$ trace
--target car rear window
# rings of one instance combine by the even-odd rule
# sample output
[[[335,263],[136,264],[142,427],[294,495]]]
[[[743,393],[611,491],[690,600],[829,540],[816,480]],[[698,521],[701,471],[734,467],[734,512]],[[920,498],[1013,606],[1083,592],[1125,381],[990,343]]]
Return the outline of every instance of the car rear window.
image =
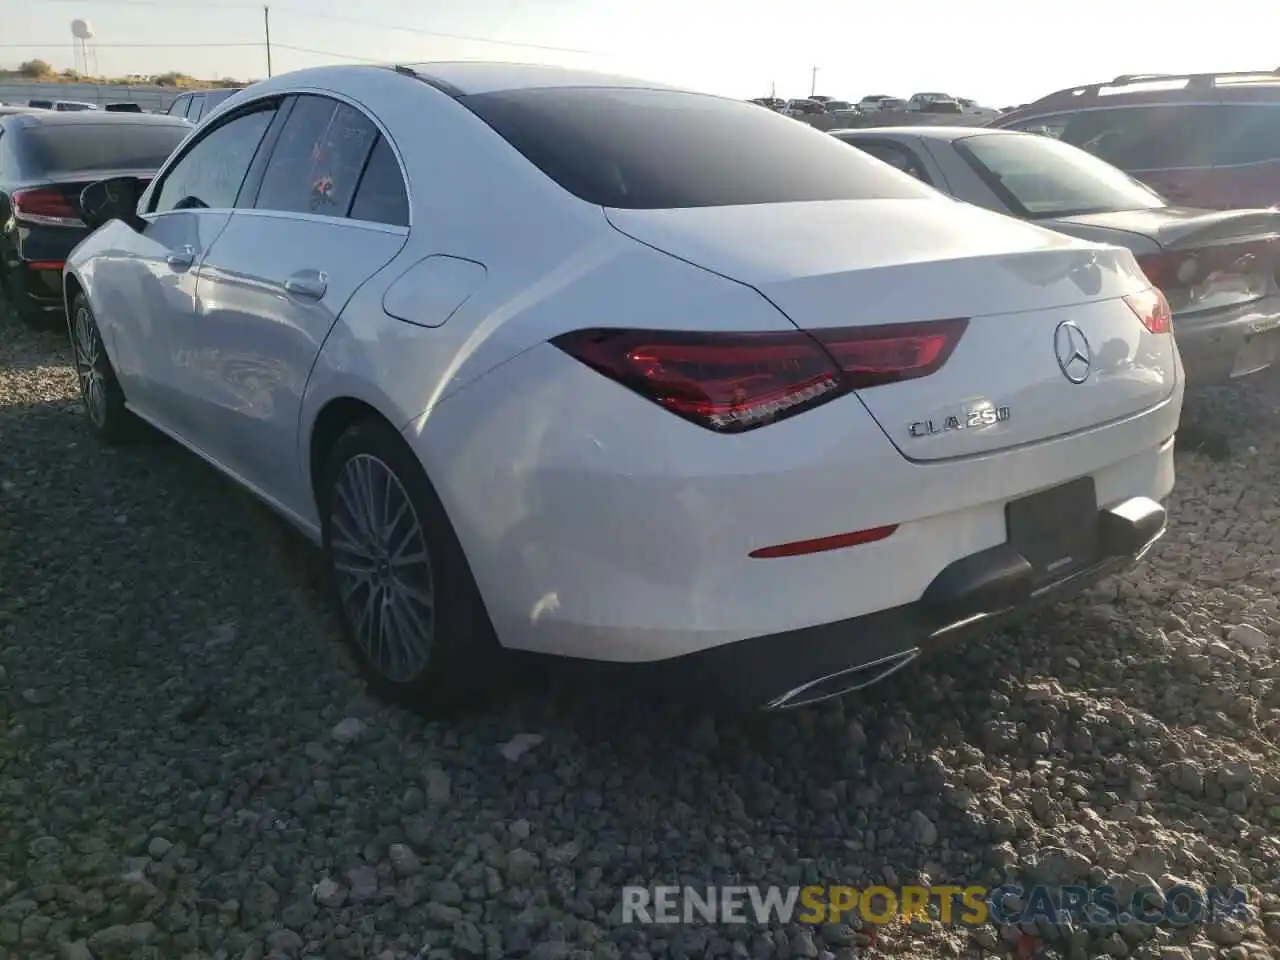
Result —
[[[933,190],[856,152],[829,135],[804,124],[744,102],[679,91],[621,88],[540,88],[480,94],[460,98],[463,103],[561,187],[584,201],[616,209],[660,209],[854,199],[935,198]]]
[[[24,136],[34,165],[39,172],[50,174],[73,173],[94,170],[127,169],[157,169],[190,131],[189,127],[172,123],[154,124],[128,123],[69,123],[28,128]]]
[[[978,176],[1017,214],[1034,219],[1157,208],[1166,205],[1159,197],[1123,172],[1082,150],[1042,136],[993,133],[975,135],[954,141],[955,149],[970,165]]]

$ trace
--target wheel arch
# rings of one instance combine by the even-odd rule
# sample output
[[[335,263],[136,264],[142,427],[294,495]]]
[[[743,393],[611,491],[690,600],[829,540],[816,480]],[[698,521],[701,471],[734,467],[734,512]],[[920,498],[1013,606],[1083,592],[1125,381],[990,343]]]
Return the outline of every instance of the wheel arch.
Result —
[[[71,321],[72,304],[76,296],[82,294],[88,297],[85,286],[74,272],[65,271],[63,279],[64,307],[64,314],[68,329]]]
[[[349,395],[341,395],[328,400],[317,413],[312,423],[308,439],[307,454],[308,483],[318,511],[320,506],[320,494],[319,485],[324,472],[324,465],[338,439],[355,424],[371,419],[381,421],[398,433],[400,429],[385,414],[368,401]]]

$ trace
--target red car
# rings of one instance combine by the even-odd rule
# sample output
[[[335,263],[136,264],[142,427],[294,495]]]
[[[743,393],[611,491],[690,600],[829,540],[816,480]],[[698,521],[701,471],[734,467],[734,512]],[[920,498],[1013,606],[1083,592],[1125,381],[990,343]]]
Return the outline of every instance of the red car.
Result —
[[[999,117],[987,126],[1046,134],[1086,150],[1131,174],[1174,203],[1210,209],[1263,208],[1280,206],[1280,72],[1121,76],[1112,81],[1062,90]]]

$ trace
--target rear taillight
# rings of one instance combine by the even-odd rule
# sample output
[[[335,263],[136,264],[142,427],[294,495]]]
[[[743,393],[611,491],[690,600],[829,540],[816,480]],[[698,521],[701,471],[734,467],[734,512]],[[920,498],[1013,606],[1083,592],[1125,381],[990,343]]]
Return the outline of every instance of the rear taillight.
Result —
[[[862,389],[927,376],[937,371],[950,356],[967,326],[968,319],[958,318],[937,321],[812,331],[812,335],[825,347],[840,367],[850,389]]]
[[[1160,290],[1151,288],[1139,294],[1126,295],[1123,299],[1149,332],[1156,334],[1165,334],[1172,332],[1172,314],[1168,301]]]
[[[591,368],[687,420],[717,432],[740,432],[784,419],[851,391],[928,375],[943,366],[966,328],[967,319],[806,332],[760,333],[701,333],[596,329],[578,331],[555,338],[552,343]]]
[[[1216,278],[1246,276],[1271,273],[1274,269],[1280,245],[1275,237],[1260,237],[1243,241],[1217,244],[1191,249],[1177,249],[1137,257],[1139,264],[1150,281],[1169,295],[1202,285]]]
[[[14,215],[17,219],[28,222],[55,225],[78,225],[82,224],[77,207],[69,201],[59,187],[41,187],[15,191],[12,198]]]

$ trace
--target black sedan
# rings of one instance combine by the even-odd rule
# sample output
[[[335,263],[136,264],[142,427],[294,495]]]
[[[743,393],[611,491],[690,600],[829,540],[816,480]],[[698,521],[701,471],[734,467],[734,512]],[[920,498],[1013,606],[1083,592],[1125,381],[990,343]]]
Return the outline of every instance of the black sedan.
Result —
[[[66,256],[91,230],[80,217],[79,194],[87,184],[115,175],[131,175],[148,179],[190,131],[190,125],[174,117],[129,113],[28,111],[0,116],[0,286],[8,303],[21,319],[34,321],[62,307],[61,275]]]

